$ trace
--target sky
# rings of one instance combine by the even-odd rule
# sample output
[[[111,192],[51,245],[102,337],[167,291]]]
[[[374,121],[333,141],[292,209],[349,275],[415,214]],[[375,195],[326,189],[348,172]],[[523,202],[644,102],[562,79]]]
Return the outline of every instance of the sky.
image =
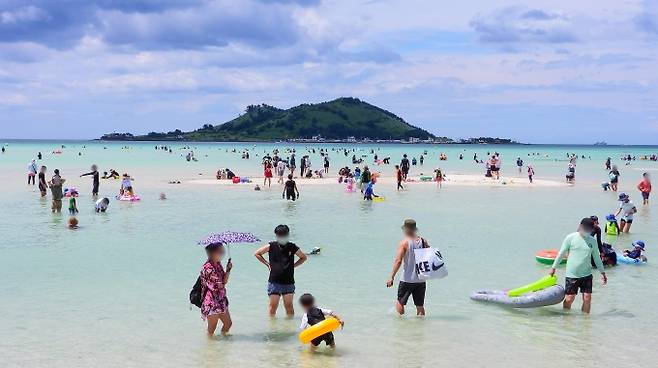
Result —
[[[0,0],[0,138],[96,138],[107,132],[147,133],[151,131],[192,130],[204,124],[219,124],[237,117],[248,105],[265,103],[283,108],[352,96],[386,109],[437,135],[458,138],[477,136],[509,137],[527,143],[563,143],[658,144],[658,0],[537,0],[529,1],[483,0],[477,1],[403,0]]]

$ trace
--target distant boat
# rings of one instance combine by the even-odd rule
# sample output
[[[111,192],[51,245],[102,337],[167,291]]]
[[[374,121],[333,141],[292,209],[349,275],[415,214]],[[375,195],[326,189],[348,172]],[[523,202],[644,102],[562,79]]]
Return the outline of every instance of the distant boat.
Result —
[[[607,143],[605,141],[602,141],[594,143],[594,146],[607,146]]]

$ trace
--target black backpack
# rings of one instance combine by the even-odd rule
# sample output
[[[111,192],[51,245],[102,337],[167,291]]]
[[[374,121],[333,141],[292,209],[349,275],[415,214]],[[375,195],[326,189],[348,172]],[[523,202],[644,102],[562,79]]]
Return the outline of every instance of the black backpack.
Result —
[[[196,307],[201,308],[203,300],[205,295],[202,295],[202,286],[200,276],[199,276],[196,281],[192,289],[189,294],[189,299],[191,304],[195,305]]]

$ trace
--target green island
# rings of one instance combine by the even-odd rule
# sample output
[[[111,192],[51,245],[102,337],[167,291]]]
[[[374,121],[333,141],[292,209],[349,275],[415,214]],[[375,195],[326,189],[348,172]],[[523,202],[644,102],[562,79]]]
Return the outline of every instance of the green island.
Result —
[[[456,140],[446,137],[438,137],[431,133],[408,123],[393,113],[353,97],[343,97],[331,101],[314,104],[304,104],[287,109],[282,109],[265,104],[248,106],[245,113],[230,121],[219,125],[205,124],[199,129],[189,132],[178,130],[167,132],[151,132],[145,135],[134,135],[130,133],[112,133],[103,135],[99,140],[112,141],[186,141],[229,142],[262,141],[321,142],[361,142],[406,143],[470,143],[493,144],[516,144],[510,139],[485,137]]]

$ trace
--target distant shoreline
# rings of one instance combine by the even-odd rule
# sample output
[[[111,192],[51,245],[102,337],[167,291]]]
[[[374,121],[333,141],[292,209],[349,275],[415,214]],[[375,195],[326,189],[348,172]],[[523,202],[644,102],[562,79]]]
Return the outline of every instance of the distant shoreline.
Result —
[[[257,140],[251,141],[195,141],[189,140],[183,141],[163,140],[104,140],[96,138],[86,138],[74,139],[64,138],[60,139],[44,138],[0,138],[0,145],[13,142],[18,143],[40,142],[85,143],[119,143],[123,142],[132,143],[144,143],[148,142],[159,143],[176,143],[180,144],[189,143],[214,144],[239,144],[248,143],[275,144],[280,142],[272,141]],[[584,147],[605,148],[628,147],[637,147],[658,148],[658,144],[654,145],[648,144],[617,144],[597,145],[593,143],[523,143],[507,144],[503,143],[497,144],[486,144],[464,143],[454,142],[456,143],[427,143],[421,142],[412,144],[406,143],[385,143],[388,144],[413,145],[423,145],[432,146],[443,145],[447,146],[458,145],[469,146],[467,145],[478,146],[494,145],[499,146],[534,146],[539,147],[543,146],[564,147]],[[301,144],[332,144],[351,144],[349,143],[325,142],[284,142],[282,143]],[[361,142],[357,144],[380,144],[376,142],[363,143]]]

